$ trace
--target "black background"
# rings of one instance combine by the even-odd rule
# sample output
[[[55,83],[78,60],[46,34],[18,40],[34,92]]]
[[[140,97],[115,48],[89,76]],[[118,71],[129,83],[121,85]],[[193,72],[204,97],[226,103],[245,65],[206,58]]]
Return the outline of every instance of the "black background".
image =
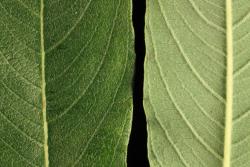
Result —
[[[133,83],[133,101],[134,105],[133,110],[133,118],[132,129],[129,143],[128,148],[128,153],[127,157],[128,167],[149,167],[149,164],[147,156],[147,134],[146,119],[143,107],[143,75],[144,71],[143,69],[145,54],[145,49],[144,30],[145,20],[144,22],[145,16],[146,0],[133,0],[133,20],[135,39],[135,52],[136,54],[135,71]]]

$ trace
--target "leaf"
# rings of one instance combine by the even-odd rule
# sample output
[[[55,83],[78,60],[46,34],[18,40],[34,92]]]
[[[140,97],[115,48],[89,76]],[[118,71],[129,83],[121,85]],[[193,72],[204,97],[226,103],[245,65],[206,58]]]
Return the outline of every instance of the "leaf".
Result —
[[[34,166],[38,167],[97,166],[117,167],[126,166],[126,153],[131,123],[132,97],[131,89],[133,64],[134,60],[131,15],[131,2],[127,0],[113,0],[109,1],[103,0],[76,0],[72,1],[64,0],[51,1],[47,0],[0,0],[0,7],[0,119],[0,158],[1,166],[7,167],[11,166],[18,167]]]
[[[249,79],[250,70],[249,65],[249,51],[248,47],[250,43],[249,32],[249,9],[250,5],[249,1],[215,0],[147,0],[146,30],[146,43],[147,51],[145,65],[144,105],[147,117],[149,138],[148,143],[149,160],[152,167],[157,166],[165,167],[169,166],[178,167],[184,166],[193,167],[241,167],[250,165],[249,153],[250,143],[249,137],[250,131],[249,113],[250,104],[248,99],[250,94]]]

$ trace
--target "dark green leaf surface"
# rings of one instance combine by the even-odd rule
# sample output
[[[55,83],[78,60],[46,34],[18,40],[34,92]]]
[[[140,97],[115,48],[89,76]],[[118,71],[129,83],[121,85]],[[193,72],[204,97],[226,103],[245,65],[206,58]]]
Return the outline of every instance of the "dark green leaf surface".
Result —
[[[119,167],[126,166],[126,153],[131,123],[132,97],[131,88],[134,56],[133,51],[133,41],[131,21],[131,0],[71,0],[0,0],[0,6],[0,143],[0,166],[7,167],[11,166],[18,167],[35,166],[66,167],[70,166],[89,167]]]
[[[250,132],[249,110],[250,104],[249,99],[250,91],[249,86],[250,62],[249,64],[250,26],[250,1],[243,0],[147,0],[146,35],[147,52],[145,66],[144,106],[146,111],[149,137],[148,144],[149,159],[152,167],[244,167],[250,166],[250,140],[249,136]]]

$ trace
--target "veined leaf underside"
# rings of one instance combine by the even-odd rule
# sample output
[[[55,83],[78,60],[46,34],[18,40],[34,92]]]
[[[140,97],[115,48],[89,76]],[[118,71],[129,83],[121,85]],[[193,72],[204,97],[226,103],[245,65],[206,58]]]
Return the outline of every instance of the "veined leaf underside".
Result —
[[[247,120],[249,116],[249,103],[247,99],[250,93],[247,85],[249,84],[249,54],[248,45],[250,41],[249,35],[249,3],[245,1],[183,0],[179,1],[169,0],[164,1],[160,0],[155,1],[147,0],[146,29],[145,27],[147,52],[145,64],[145,73],[144,104],[148,120],[149,142],[148,140],[149,156],[151,166],[222,166],[226,167],[237,166],[248,166],[250,163],[248,158],[249,128],[250,125]]]

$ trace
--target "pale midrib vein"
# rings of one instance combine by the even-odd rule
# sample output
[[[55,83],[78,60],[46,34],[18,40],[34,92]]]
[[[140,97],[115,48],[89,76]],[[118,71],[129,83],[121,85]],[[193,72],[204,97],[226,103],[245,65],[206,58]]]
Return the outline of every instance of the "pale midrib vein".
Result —
[[[232,9],[232,0],[226,0],[226,26],[227,32],[226,30],[227,37],[226,41],[227,47],[227,70],[226,89],[226,104],[225,123],[225,128],[224,147],[224,154],[223,167],[230,167],[231,165],[231,156],[232,136],[232,130],[233,110],[233,36]]]
[[[41,81],[42,93],[42,108],[43,120],[44,138],[44,163],[45,167],[49,167],[49,162],[48,145],[48,125],[47,121],[46,104],[46,92],[45,71],[45,55],[44,38],[44,0],[41,0],[40,3],[41,8],[40,11],[40,30],[41,54],[41,75],[42,83]]]

